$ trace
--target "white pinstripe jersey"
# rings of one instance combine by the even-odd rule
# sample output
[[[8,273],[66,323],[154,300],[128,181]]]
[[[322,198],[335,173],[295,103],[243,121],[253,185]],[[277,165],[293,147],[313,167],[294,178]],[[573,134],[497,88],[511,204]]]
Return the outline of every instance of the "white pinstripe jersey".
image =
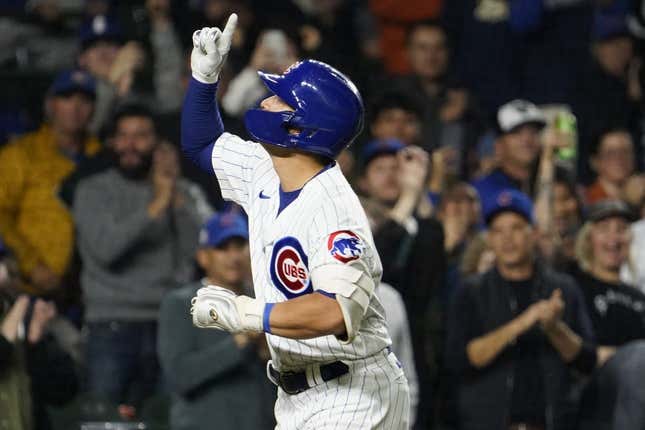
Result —
[[[213,166],[224,198],[236,202],[244,208],[249,218],[249,240],[255,296],[267,302],[281,302],[325,287],[311,284],[309,273],[317,267],[328,264],[343,264],[360,258],[376,285],[380,282],[382,268],[373,240],[367,219],[358,199],[337,165],[317,175],[304,186],[297,198],[279,213],[279,180],[267,151],[258,143],[247,141],[225,132],[216,141],[212,154]],[[281,370],[301,369],[310,363],[357,359],[369,356],[389,346],[391,342],[386,327],[384,310],[374,293],[355,339],[350,344],[341,344],[333,335],[304,340],[295,340],[267,334],[274,366]]]

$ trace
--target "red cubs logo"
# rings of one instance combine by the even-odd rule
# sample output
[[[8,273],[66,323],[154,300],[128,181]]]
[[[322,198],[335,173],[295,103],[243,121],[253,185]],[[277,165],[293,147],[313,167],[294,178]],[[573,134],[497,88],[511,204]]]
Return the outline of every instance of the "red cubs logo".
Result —
[[[308,269],[308,262],[307,257],[297,239],[290,237],[285,237],[277,242],[274,246],[271,261],[270,273],[274,285],[289,298],[293,298],[306,293],[311,292],[311,288]]]
[[[306,288],[308,280],[308,275],[307,270],[302,261],[302,259],[297,250],[287,246],[279,250],[277,254],[275,270],[279,278],[285,285],[288,289],[295,293],[299,293],[302,289]]]
[[[356,260],[361,257],[365,247],[361,239],[354,233],[348,230],[343,230],[332,233],[329,237],[327,244],[328,250],[334,258],[344,263]]]

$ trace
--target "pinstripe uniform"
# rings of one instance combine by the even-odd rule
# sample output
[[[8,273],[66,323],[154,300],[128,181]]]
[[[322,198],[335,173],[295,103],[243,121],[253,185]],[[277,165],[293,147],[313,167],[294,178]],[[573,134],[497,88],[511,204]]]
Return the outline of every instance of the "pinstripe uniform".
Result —
[[[336,164],[313,178],[305,185],[296,199],[280,212],[279,179],[268,154],[261,145],[224,132],[218,139],[212,152],[213,166],[224,198],[240,204],[249,216],[250,247],[255,296],[267,302],[280,302],[319,290],[309,279],[309,273],[320,265],[343,264],[358,259],[377,285],[380,281],[382,268],[365,215],[356,196]],[[357,335],[351,343],[343,344],[333,335],[304,340],[296,340],[267,334],[273,366],[280,371],[303,371],[315,364],[343,361],[351,367],[349,373],[336,379],[319,384],[299,394],[289,395],[279,389],[275,411],[279,429],[406,429],[409,412],[409,397],[407,383],[397,359],[389,350],[390,340],[386,327],[383,308],[373,294]]]

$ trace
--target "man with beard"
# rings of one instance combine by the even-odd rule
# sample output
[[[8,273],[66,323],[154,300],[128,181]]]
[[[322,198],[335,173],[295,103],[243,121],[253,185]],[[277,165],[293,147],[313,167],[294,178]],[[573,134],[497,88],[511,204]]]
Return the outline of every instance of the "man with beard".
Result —
[[[156,320],[161,301],[166,292],[190,279],[192,264],[199,228],[210,212],[201,191],[194,185],[180,178],[178,155],[170,145],[159,144],[153,116],[146,107],[131,105],[123,108],[116,114],[109,144],[115,160],[115,166],[81,181],[75,193],[73,210],[78,236],[78,247],[82,262],[81,283],[84,293],[88,336],[86,353],[88,390],[120,405],[122,415],[133,416],[140,401],[155,391],[159,370],[156,357]]]

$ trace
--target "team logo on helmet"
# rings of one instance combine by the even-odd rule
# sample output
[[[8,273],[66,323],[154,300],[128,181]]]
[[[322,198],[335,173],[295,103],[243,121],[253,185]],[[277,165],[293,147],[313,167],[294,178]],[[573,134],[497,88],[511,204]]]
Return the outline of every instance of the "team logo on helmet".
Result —
[[[272,280],[275,286],[289,299],[308,293],[312,292],[308,268],[308,259],[297,239],[290,237],[286,237],[277,241],[273,249],[270,266],[270,272]]]
[[[507,191],[504,191],[499,194],[497,198],[497,202],[500,206],[504,207],[509,206],[512,202],[513,198],[512,194]]]
[[[342,230],[333,233],[329,236],[327,246],[330,253],[334,258],[344,263],[346,263],[358,259],[362,254],[365,247],[361,239],[354,233],[348,230]]]

